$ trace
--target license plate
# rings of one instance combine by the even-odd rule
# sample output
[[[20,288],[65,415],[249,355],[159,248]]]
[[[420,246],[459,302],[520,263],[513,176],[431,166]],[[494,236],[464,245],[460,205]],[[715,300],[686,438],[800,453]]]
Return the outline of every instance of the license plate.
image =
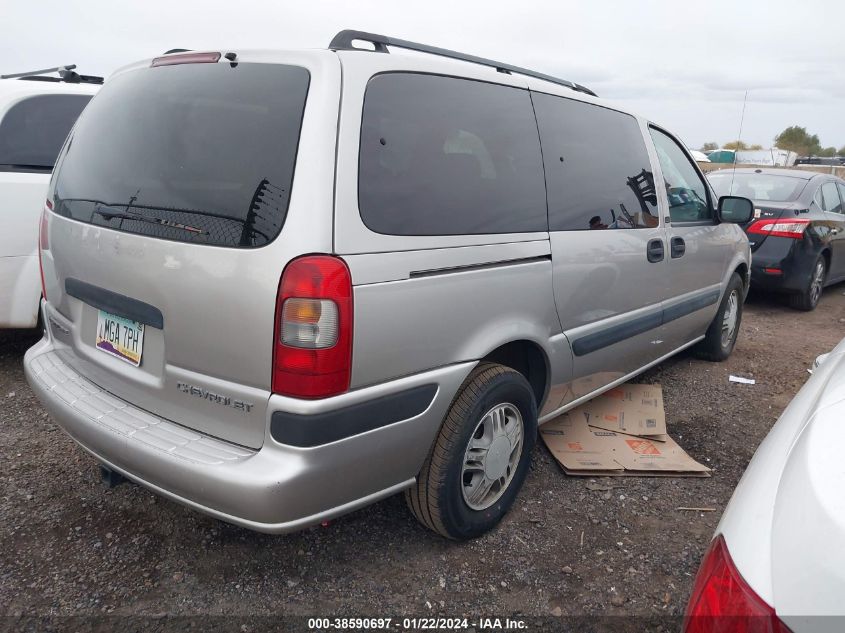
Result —
[[[98,316],[96,343],[97,349],[114,356],[136,367],[140,365],[143,345],[144,324],[100,310]]]

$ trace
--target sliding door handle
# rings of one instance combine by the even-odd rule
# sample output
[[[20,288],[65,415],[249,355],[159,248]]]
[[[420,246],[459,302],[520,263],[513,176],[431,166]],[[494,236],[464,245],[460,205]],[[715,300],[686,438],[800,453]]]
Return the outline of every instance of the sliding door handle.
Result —
[[[665,252],[663,240],[659,239],[651,239],[647,245],[647,258],[650,263],[655,263],[663,260]]]

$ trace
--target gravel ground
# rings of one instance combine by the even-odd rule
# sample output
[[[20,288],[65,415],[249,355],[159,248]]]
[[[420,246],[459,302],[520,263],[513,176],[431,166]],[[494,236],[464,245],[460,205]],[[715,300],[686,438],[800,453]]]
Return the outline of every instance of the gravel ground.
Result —
[[[47,415],[26,385],[21,366],[24,350],[35,341],[31,333],[0,333],[0,574],[0,612],[8,615],[306,615],[598,615],[666,615],[682,613],[701,556],[736,483],[760,441],[808,376],[806,369],[817,355],[830,350],[845,333],[845,284],[828,289],[815,313],[796,313],[775,300],[750,296],[736,352],[725,364],[710,364],[683,354],[642,376],[640,382],[659,382],[663,387],[669,432],[695,458],[713,467],[712,479],[633,478],[584,479],[565,476],[540,442],[528,480],[508,518],[489,535],[469,543],[447,542],[416,525],[399,495],[321,527],[286,536],[264,536],[213,520],[128,484],[109,490],[100,484],[95,462],[76,447]],[[753,386],[727,382],[729,372],[757,379]],[[678,512],[679,506],[712,507],[715,512]]]

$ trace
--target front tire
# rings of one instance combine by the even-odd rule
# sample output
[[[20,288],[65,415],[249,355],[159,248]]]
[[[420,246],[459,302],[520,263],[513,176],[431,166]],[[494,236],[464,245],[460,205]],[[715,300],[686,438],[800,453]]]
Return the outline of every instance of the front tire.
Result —
[[[823,290],[826,273],[826,261],[823,256],[819,256],[814,264],[810,279],[806,288],[802,291],[789,297],[790,306],[795,309],[803,311],[811,311],[815,309],[820,299]]]
[[[743,307],[744,289],[742,281],[738,274],[733,273],[724,294],[718,310],[705,335],[704,339],[696,348],[696,354],[702,359],[718,362],[726,360],[732,352],[736,342],[741,323]]]
[[[510,509],[526,477],[537,435],[537,407],[533,391],[524,376],[511,368],[491,363],[480,363],[470,374],[464,382],[449,410],[432,449],[421,470],[416,485],[406,492],[406,501],[414,516],[426,527],[448,538],[462,540],[474,538],[492,529]]]

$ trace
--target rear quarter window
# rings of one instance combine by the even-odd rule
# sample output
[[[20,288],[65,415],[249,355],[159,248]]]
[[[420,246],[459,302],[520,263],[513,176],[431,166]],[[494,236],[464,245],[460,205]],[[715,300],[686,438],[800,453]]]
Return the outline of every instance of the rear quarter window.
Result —
[[[835,181],[830,181],[823,184],[821,188],[823,203],[823,210],[831,212],[838,213],[842,213],[842,202],[840,199],[837,189],[837,185]]]
[[[365,226],[377,233],[399,235],[449,235],[530,232],[547,230],[546,205],[541,150],[529,93],[522,89],[451,77],[410,73],[385,73],[370,79],[364,99],[360,147],[358,192],[360,214]]]
[[[15,171],[48,172],[52,170],[61,147],[78,117],[92,97],[88,95],[51,94],[28,97],[12,105],[0,122],[0,171]]]

